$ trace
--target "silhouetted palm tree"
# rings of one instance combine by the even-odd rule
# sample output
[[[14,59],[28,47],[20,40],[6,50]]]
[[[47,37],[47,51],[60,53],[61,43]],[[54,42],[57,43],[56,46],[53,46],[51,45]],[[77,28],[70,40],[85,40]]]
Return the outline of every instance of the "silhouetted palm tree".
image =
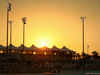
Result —
[[[95,59],[96,58],[98,57],[98,52],[94,51],[93,50],[92,55]]]
[[[88,54],[84,53],[84,59],[86,59],[87,55]],[[83,59],[83,51],[81,55],[82,57]]]

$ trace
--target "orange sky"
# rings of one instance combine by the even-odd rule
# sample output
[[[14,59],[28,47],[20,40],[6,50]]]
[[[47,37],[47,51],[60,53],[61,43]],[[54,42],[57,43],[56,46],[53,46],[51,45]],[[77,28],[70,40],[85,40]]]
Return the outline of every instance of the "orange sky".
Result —
[[[59,48],[61,48],[64,46],[68,47],[68,48],[78,52],[81,52],[82,50],[82,23],[80,19],[81,16],[86,16],[87,18],[85,21],[85,53],[87,50],[87,45],[90,45],[89,52],[96,50],[96,51],[100,52],[100,30],[100,1],[98,0],[0,0],[0,44],[6,46],[6,31],[7,23],[6,25],[7,13],[7,7],[6,2],[10,2],[12,4],[9,20],[13,20],[14,22],[12,26],[13,30],[12,35],[12,44],[16,46],[18,46],[23,43],[23,25],[22,18],[25,17],[27,18],[27,22],[25,26],[25,44],[28,48],[29,47],[33,44],[38,47],[40,47],[44,45],[48,46],[50,48],[54,45],[55,45]],[[9,40],[10,42],[10,39]]]

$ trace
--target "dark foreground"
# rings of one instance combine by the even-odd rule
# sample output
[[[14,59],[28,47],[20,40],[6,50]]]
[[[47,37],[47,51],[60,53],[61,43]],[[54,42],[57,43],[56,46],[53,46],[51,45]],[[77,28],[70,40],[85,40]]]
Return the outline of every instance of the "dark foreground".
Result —
[[[78,59],[76,60],[68,57],[68,56],[52,55],[41,55],[43,54],[35,55],[26,54],[24,55],[20,55],[19,60],[17,56],[17,58],[8,58],[8,62],[5,58],[3,58],[4,55],[1,54],[2,58],[1,57],[0,64],[0,74],[6,74],[8,72],[10,74],[14,74],[18,73],[20,75],[20,73],[24,74],[28,74],[27,75],[32,73],[34,75],[34,73],[44,74],[45,73],[50,73],[51,75],[50,71],[55,70],[59,70],[62,72],[59,74],[63,74],[64,70],[68,71],[66,72],[69,73],[67,72],[73,73],[73,72],[77,73],[75,72],[81,73],[79,72],[84,72],[83,70],[89,71],[88,70],[92,72],[92,70],[100,70],[100,60],[99,58],[95,59],[97,58],[93,59],[94,58],[90,59],[84,59],[86,60]],[[77,71],[74,71],[75,70]]]
[[[48,72],[42,73],[19,73],[7,74],[10,75],[100,75],[100,70],[61,70],[61,73],[52,73]],[[1,75],[8,75],[6,74],[0,74]]]

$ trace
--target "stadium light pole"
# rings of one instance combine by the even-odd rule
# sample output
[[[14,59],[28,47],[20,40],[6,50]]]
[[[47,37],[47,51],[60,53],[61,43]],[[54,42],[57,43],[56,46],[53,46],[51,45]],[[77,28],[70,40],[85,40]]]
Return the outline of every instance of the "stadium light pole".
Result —
[[[85,17],[80,17],[81,21],[82,19],[83,29],[83,61],[84,59],[84,20],[87,18]]]
[[[9,21],[10,25],[10,55],[12,51],[12,25],[13,21]]]
[[[9,11],[11,11],[11,3],[7,2],[7,51],[6,49],[7,53],[7,57],[6,55],[7,61],[7,75],[8,75],[8,27],[9,15]]]
[[[11,11],[11,3],[7,2],[7,55],[8,53],[8,27],[9,15],[9,11]]]
[[[22,17],[23,25],[23,50],[24,52],[24,47],[25,41],[24,43],[25,39],[25,28],[26,20],[27,18],[25,16],[23,19]],[[22,55],[22,50],[21,53]]]

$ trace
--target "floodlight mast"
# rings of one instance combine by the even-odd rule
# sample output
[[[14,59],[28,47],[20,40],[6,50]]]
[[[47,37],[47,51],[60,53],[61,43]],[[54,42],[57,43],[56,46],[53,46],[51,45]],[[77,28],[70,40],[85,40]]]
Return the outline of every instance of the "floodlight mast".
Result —
[[[84,59],[84,20],[87,18],[85,17],[80,17],[81,21],[82,19],[83,29],[83,61]]]
[[[7,2],[7,48],[6,52],[7,54],[6,58],[7,62],[7,75],[8,75],[8,27],[9,15],[9,11],[11,11],[11,3]]]
[[[8,55],[8,27],[9,15],[9,11],[11,11],[11,3],[7,2],[7,55]],[[7,56],[7,57],[8,57],[8,56]]]
[[[25,39],[25,28],[26,20],[27,18],[26,17],[22,18],[23,24],[23,51],[21,51],[21,55],[24,50],[24,46],[25,42],[24,43]]]

